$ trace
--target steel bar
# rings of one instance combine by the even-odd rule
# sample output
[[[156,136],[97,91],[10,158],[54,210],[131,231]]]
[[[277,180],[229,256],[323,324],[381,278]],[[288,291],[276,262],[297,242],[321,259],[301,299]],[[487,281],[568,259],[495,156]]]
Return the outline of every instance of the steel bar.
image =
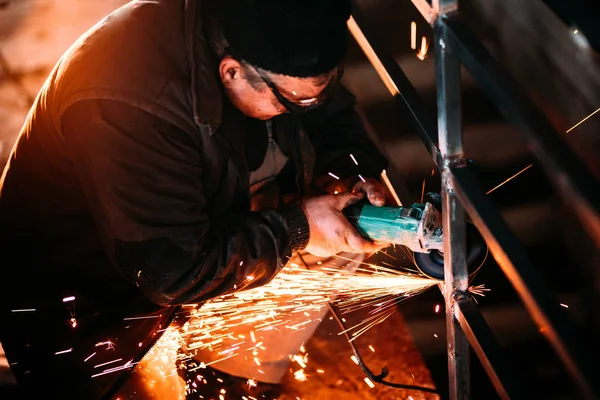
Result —
[[[531,314],[551,343],[556,349],[586,398],[594,398],[595,388],[591,385],[589,360],[576,341],[572,323],[560,307],[558,301],[549,290],[530,263],[523,248],[500,215],[478,185],[471,171],[466,168],[451,169],[452,173],[453,186],[459,198],[485,238],[496,259],[523,299]],[[378,47],[371,44],[373,40],[372,34],[364,29],[364,20],[357,9],[353,12],[355,24],[354,29],[350,28],[357,42],[365,49],[365,42],[371,50],[367,55],[370,61],[378,60],[387,73],[379,75],[384,80],[389,79],[398,92],[392,94],[403,109],[409,111],[417,128],[417,132],[438,166],[442,166],[441,158],[438,148],[435,122],[431,120],[422,101],[406,76],[394,60],[384,55]],[[489,331],[482,316],[478,321],[486,327],[476,334],[480,343],[486,343],[487,360],[481,359],[484,364],[489,363],[497,369],[495,363],[502,359],[502,354],[496,350],[494,358],[488,353],[492,342],[485,336]],[[473,340],[473,345],[476,349],[481,346]],[[505,376],[497,370],[497,376]],[[472,313],[480,313],[475,309]]]
[[[408,78],[394,59],[385,54],[377,44],[373,34],[368,27],[360,9],[354,4],[351,18],[348,22],[348,27],[352,35],[378,73],[384,84],[401,107],[402,111],[408,113],[415,128],[420,138],[432,156],[436,164],[440,164],[440,157],[437,145],[437,128],[434,120]]]
[[[448,27],[448,45],[455,49],[456,55],[487,94],[497,105],[506,118],[520,128],[528,142],[531,149],[548,178],[564,201],[571,208],[598,248],[600,248],[600,202],[598,198],[600,186],[594,177],[584,164],[573,152],[548,119],[519,88],[518,84],[506,73],[474,35],[463,23],[451,20],[438,22]]]
[[[462,167],[466,165],[463,150],[460,83],[460,65],[449,48],[445,46],[445,34],[443,25],[436,25],[434,32],[435,42],[438,121],[438,140],[442,161],[441,169],[442,189],[442,212],[444,235],[444,293],[446,308],[446,322],[449,388],[450,400],[466,399],[470,398],[469,343],[456,318],[458,301],[467,297],[468,277],[465,252],[466,248],[466,228],[463,208],[456,198],[452,184],[450,167]]]
[[[497,392],[501,399],[512,399],[529,398],[529,396],[525,393],[526,389],[525,385],[520,384],[515,377],[514,370],[503,355],[502,350],[473,300],[470,298],[466,300],[459,301],[455,316],[459,322],[461,327],[468,339]]]
[[[432,4],[434,12],[439,17],[445,17],[453,13],[458,12],[458,0],[432,0]],[[436,20],[432,22],[436,22],[437,22],[437,18]],[[432,27],[434,24],[432,23]]]
[[[542,333],[553,347],[585,398],[596,398],[597,390],[591,368],[593,364],[578,341],[574,329],[575,325],[560,306],[560,302],[548,288],[544,281],[532,265],[518,240],[480,187],[472,171],[467,168],[451,168],[453,187],[460,201],[485,239],[493,256],[522,299],[530,314]]]
[[[438,14],[436,10],[425,0],[412,0],[412,2],[415,7],[421,14],[426,21],[431,25],[433,25],[437,18]]]

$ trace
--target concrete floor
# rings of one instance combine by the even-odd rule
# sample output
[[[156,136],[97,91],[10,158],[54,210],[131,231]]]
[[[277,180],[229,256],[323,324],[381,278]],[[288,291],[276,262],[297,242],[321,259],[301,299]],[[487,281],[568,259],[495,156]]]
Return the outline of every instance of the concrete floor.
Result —
[[[8,67],[8,71],[0,71],[0,162],[3,167],[28,111],[31,101],[55,62],[76,38],[110,11],[125,3],[123,0],[16,0],[8,8],[0,9],[0,52]],[[327,318],[307,345],[310,362],[306,370],[308,381],[298,382],[291,373],[284,379],[285,392],[280,400],[337,400],[343,398],[349,400],[436,399],[438,396],[390,388],[378,385],[371,389],[364,381],[362,371],[350,358],[352,354],[349,346],[338,333],[340,329]],[[433,387],[433,382],[420,354],[416,348],[400,314],[396,313],[384,323],[366,333],[358,342],[369,366],[377,373],[386,364],[391,372],[388,379],[395,382]],[[9,385],[14,383],[0,345],[0,385]],[[367,348],[369,343],[377,350],[373,353]],[[324,374],[316,373],[317,369],[325,370]]]

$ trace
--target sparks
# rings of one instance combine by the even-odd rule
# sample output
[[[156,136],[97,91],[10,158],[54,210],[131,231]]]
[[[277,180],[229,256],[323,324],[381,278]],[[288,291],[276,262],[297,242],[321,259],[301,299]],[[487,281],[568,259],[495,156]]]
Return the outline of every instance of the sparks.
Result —
[[[396,192],[388,177],[385,168],[381,173],[380,175],[384,183],[391,194],[395,201],[397,206],[402,206],[402,202],[400,201],[399,197]]]
[[[366,182],[366,180],[359,174],[358,176],[361,180],[362,182]]]
[[[330,172],[328,174],[334,178],[334,179],[339,180],[340,178],[334,174]]]
[[[478,296],[485,297],[485,292],[488,292],[492,290],[488,288],[486,288],[484,284],[480,284],[480,285],[469,286],[468,291],[468,292]]]
[[[123,320],[133,320],[150,319],[157,318],[160,316],[142,316],[138,317],[131,317],[123,318]]]
[[[305,374],[303,369],[297,370],[299,371],[294,372],[294,378],[299,381],[302,382],[306,381],[307,380],[307,376]]]
[[[306,368],[306,365],[304,357],[298,355],[294,355],[296,356],[293,356],[293,361],[297,362],[301,368]]]
[[[368,346],[371,351],[374,352],[375,352],[375,350],[372,345],[370,345]]]
[[[527,170],[533,166],[533,164],[530,164],[530,165],[526,167],[512,176],[507,179],[498,185],[487,192],[486,191],[486,195],[490,194],[491,193],[502,186],[510,181]]]
[[[85,359],[84,358],[84,362],[86,362],[94,356],[96,355],[96,352],[93,353]]]
[[[55,355],[58,355],[68,353],[72,351],[73,349],[71,348],[69,349],[64,350],[56,352],[55,351]]]
[[[350,154],[350,157],[355,164],[356,165],[358,165],[358,163],[356,159],[353,155],[354,154]]]
[[[68,296],[70,297],[66,297],[62,299],[63,303],[75,301],[76,297],[74,296]]]
[[[565,308],[569,308],[570,307],[566,304],[562,303],[560,303],[560,307],[561,306]]]
[[[257,382],[256,381],[252,379],[248,379],[246,383],[249,388],[255,387],[257,386]]]
[[[367,377],[365,377],[364,380],[367,385],[371,388],[374,388],[375,386],[373,382]]]
[[[94,368],[98,368],[104,366],[118,362],[122,360],[122,358],[121,358],[107,362],[99,364],[94,366]]]
[[[428,50],[428,44],[427,40],[425,36],[422,37],[422,38],[420,50],[417,53],[417,58],[418,58],[423,61],[426,58]]]
[[[359,364],[358,360],[356,356],[352,355],[351,358],[351,359],[354,363],[358,365]]]
[[[13,310],[10,311],[14,313],[17,312],[33,312],[37,310],[35,309],[15,309]]]
[[[419,293],[432,286],[437,285],[438,281],[414,274],[410,274],[370,264],[365,264],[353,273],[338,268],[323,266],[317,270],[309,270],[290,262],[269,284],[260,287],[221,296],[206,303],[201,308],[192,310],[189,325],[180,333],[187,343],[187,351],[192,352],[205,349],[226,356],[219,360],[211,361],[211,365],[249,350],[256,365],[260,366],[259,351],[265,349],[257,338],[258,332],[267,330],[294,331],[304,328],[311,320],[295,324],[286,325],[286,316],[298,315],[305,319],[307,315],[319,315],[331,300],[343,314],[370,307],[372,314],[367,321],[349,328],[354,339],[390,316],[397,309],[393,306],[399,301]],[[300,354],[293,358],[303,370],[307,363],[306,354]],[[238,337],[240,331],[251,338],[248,342]]]
[[[417,27],[416,22],[412,21],[411,24],[411,40],[410,38],[411,48],[412,50],[416,50],[417,47],[416,43],[416,39]]]
[[[600,108],[599,108],[584,118],[576,124],[567,130],[566,133],[569,133],[574,129],[587,120],[597,113],[600,112]]]
[[[105,345],[108,347],[104,350],[108,350],[110,349],[115,350],[114,347],[114,343],[113,343],[109,340],[105,342],[100,342],[95,344],[95,347],[99,347],[100,346]]]
[[[440,310],[440,306],[438,303],[435,307],[434,311],[436,312],[434,313],[438,313]]]

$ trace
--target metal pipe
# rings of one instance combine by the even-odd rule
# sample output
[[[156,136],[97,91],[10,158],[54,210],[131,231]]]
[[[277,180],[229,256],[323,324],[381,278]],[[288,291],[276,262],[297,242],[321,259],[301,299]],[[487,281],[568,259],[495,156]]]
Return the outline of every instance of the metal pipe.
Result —
[[[434,31],[435,42],[438,119],[438,140],[442,161],[441,171],[442,187],[442,212],[444,235],[444,293],[446,308],[446,322],[449,386],[450,400],[468,399],[470,394],[469,343],[456,317],[458,310],[458,301],[467,299],[468,277],[466,258],[466,228],[463,208],[456,198],[451,177],[450,167],[464,167],[466,164],[463,151],[460,84],[460,66],[450,49],[445,44],[446,38],[444,26],[436,24]]]
[[[598,248],[600,248],[600,203],[597,198],[600,188],[597,181],[582,161],[578,158],[548,119],[533,103],[519,87],[517,83],[502,68],[480,42],[472,31],[460,21],[440,21],[447,26],[448,38],[446,44],[454,50],[457,56],[486,93],[497,105],[506,118],[517,126],[524,135],[533,154],[538,160],[546,175],[566,204],[571,208]]]
[[[502,350],[496,340],[481,313],[470,297],[468,300],[459,301],[455,316],[459,322],[462,329],[469,341],[491,381],[499,396],[502,400],[525,398],[531,398],[523,391],[526,391],[526,386],[518,383],[514,376],[514,370],[502,354]]]
[[[443,184],[448,188],[453,188],[452,194],[459,198],[476,225],[485,238],[496,260],[523,299],[526,306],[543,333],[554,347],[578,384],[586,398],[594,398],[595,389],[593,377],[590,373],[590,360],[577,341],[573,329],[573,323],[560,307],[558,301],[539,276],[529,261],[523,248],[500,215],[483,192],[470,169],[461,166],[459,161],[459,167],[450,166],[450,181]],[[440,169],[445,168],[437,144],[436,126],[411,83],[396,62],[385,54],[374,44],[372,35],[363,33],[365,29],[365,22],[356,6],[353,13],[355,24],[350,30],[358,43],[369,43],[371,50],[369,60],[373,63],[376,58],[387,72],[379,75],[384,80],[391,80],[393,84],[385,86],[398,88],[398,93],[394,96],[400,106],[410,113],[418,134]],[[486,329],[473,330],[473,335],[469,336],[478,355],[484,365],[493,364],[485,368],[490,373],[498,360],[502,361],[500,351],[494,351],[487,326],[476,308],[471,319],[459,309],[455,315],[468,333],[466,322],[471,326],[484,324]],[[507,370],[501,366],[494,372],[499,376],[505,377]],[[473,317],[480,323],[472,324]],[[448,154],[448,144],[443,154]],[[439,25],[445,21],[436,20]],[[412,0],[415,5],[420,1]],[[448,197],[449,203],[455,202]],[[443,42],[448,47],[449,41]]]
[[[466,168],[451,168],[453,187],[460,201],[485,239],[493,256],[523,301],[530,314],[542,333],[553,347],[585,398],[596,398],[597,390],[595,386],[596,379],[592,373],[592,361],[577,339],[573,321],[565,313],[556,297],[550,290],[542,278],[531,264],[525,252],[515,236],[478,184],[473,172]]]
[[[438,13],[435,8],[430,5],[426,0],[412,0],[413,4],[421,14],[426,21],[432,26],[438,17]]]
[[[378,73],[383,82],[404,112],[408,113],[415,128],[420,138],[432,156],[436,164],[440,165],[440,157],[437,145],[437,128],[434,120],[408,78],[394,59],[386,55],[377,44],[373,34],[369,31],[365,20],[359,8],[354,4],[351,18],[348,23],[348,28],[354,38]]]
[[[453,13],[458,12],[458,0],[433,0],[432,3],[434,12],[439,16],[447,16]]]

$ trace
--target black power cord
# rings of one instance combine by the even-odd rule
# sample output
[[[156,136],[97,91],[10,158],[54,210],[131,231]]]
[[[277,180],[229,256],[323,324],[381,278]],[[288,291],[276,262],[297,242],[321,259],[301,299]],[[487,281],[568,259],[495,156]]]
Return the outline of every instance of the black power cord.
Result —
[[[335,319],[342,329],[344,336],[350,345],[360,367],[369,379],[380,384],[391,387],[424,392],[438,394],[438,393],[435,389],[421,386],[390,382],[384,380],[389,374],[389,370],[386,366],[382,368],[381,372],[378,376],[370,370],[365,363],[356,346],[351,339],[341,318],[338,311],[332,303],[328,301],[328,307]]]
[[[343,334],[351,348],[359,366],[367,377],[374,382],[391,387],[437,394],[439,394],[435,389],[427,387],[400,383],[390,382],[384,380],[389,374],[389,370],[386,366],[382,368],[381,373],[377,375],[371,371],[365,363],[358,349],[349,335],[337,308],[329,301],[327,304],[330,311],[342,330]],[[305,261],[301,255],[297,253],[298,256],[304,265],[306,269],[309,269]]]

